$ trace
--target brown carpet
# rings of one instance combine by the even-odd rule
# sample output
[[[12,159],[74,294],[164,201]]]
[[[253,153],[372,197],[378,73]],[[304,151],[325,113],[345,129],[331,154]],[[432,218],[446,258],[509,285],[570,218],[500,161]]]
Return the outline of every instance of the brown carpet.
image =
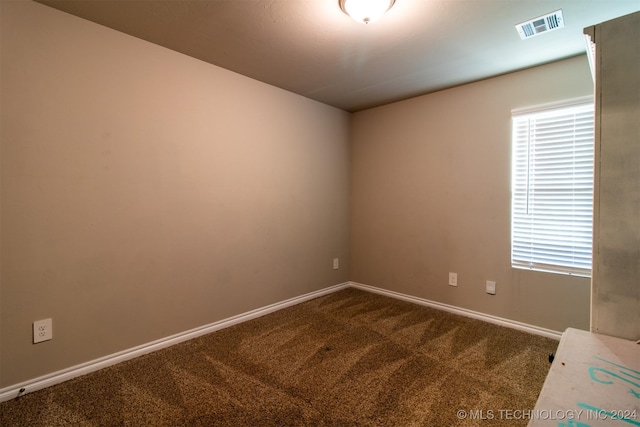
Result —
[[[0,404],[0,426],[436,426],[526,426],[527,420],[514,420],[505,410],[533,409],[549,367],[547,355],[557,348],[556,341],[355,289],[346,289],[144,356]],[[464,410],[467,417],[461,420],[458,410]]]

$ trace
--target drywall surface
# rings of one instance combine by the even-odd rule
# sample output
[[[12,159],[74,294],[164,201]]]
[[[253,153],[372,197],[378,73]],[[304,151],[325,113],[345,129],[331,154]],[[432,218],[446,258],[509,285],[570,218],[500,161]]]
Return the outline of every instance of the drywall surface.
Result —
[[[586,56],[582,56],[353,114],[352,126],[351,280],[452,305],[560,331],[570,326],[586,330],[589,326],[590,279],[586,278],[514,269],[510,266],[511,110],[586,96],[593,95],[593,85]],[[486,280],[497,281],[497,295],[485,293]],[[448,286],[448,272],[458,273],[458,287]]]
[[[596,64],[596,151],[598,159],[595,176],[596,182],[594,220],[595,227],[594,246],[594,263],[591,329],[595,332],[633,340],[640,340],[640,12],[594,26],[597,57]]]
[[[30,1],[2,1],[1,231],[1,388],[348,280],[349,114]],[[53,318],[53,340],[33,345],[31,333],[32,321]],[[332,270],[332,258],[340,258],[340,270]]]

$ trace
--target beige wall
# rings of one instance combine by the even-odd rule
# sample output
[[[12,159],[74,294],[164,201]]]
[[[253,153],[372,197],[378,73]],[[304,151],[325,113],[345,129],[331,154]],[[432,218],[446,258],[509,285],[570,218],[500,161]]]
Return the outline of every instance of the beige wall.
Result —
[[[348,280],[349,114],[35,3],[2,1],[1,232],[1,344],[0,387],[6,386]],[[31,345],[31,322],[53,317],[53,341]],[[332,270],[332,257],[340,257],[341,269]]]
[[[595,26],[595,37],[597,57],[596,82],[596,150],[599,160],[596,168],[594,262],[591,329],[595,332],[636,340],[640,339],[640,11],[599,25]]]
[[[580,57],[353,114],[326,106],[32,2],[2,1],[0,161],[1,165],[0,388],[276,302],[350,280],[552,329],[589,328],[589,279],[510,269],[510,110],[594,93],[586,59]],[[50,317],[54,320],[54,341],[31,345],[31,322]],[[484,280],[497,280],[497,296],[484,293]],[[447,272],[458,272],[459,287],[447,287]],[[341,259],[341,270],[330,268],[333,256]]]
[[[583,56],[356,113],[352,120],[351,280],[366,284],[560,331],[570,326],[585,329],[589,326],[590,279],[512,269],[510,265],[510,220],[511,110],[594,94],[587,58]],[[497,281],[497,294],[492,296],[485,293],[485,280]],[[448,287],[448,272],[458,272],[458,287]]]

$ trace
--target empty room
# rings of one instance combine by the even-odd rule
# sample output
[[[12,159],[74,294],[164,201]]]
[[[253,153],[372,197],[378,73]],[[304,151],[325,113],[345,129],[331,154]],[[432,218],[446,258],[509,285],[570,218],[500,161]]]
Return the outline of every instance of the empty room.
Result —
[[[0,425],[13,426],[316,426],[640,426],[640,2],[629,0],[0,0]]]

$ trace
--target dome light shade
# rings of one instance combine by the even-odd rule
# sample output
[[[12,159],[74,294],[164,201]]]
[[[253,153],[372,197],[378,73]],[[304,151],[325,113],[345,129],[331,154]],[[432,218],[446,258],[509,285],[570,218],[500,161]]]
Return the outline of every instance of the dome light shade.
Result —
[[[384,15],[384,13],[392,7],[396,0],[339,0],[340,8],[353,19],[357,22],[367,24],[375,21]]]

